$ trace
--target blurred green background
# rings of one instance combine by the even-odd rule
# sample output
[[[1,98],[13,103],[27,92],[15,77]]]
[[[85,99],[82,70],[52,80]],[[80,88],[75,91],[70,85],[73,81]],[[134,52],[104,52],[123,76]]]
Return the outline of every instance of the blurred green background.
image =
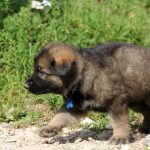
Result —
[[[32,71],[33,57],[43,45],[49,42],[59,41],[68,43],[78,47],[85,47],[110,41],[121,41],[128,42],[147,47],[150,47],[150,0],[73,0],[50,0],[51,3],[51,7],[46,6],[43,10],[31,9],[31,0],[1,0],[0,5],[0,122],[4,121],[9,122],[18,122],[22,124],[31,123],[41,120],[46,121],[50,118],[54,111],[60,107],[62,100],[60,96],[51,94],[36,96],[28,93],[24,88],[24,80],[30,75]],[[89,115],[92,118],[100,118],[102,126],[106,122],[104,113],[99,115],[93,113]],[[137,114],[130,112],[131,120],[134,122],[139,119]]]

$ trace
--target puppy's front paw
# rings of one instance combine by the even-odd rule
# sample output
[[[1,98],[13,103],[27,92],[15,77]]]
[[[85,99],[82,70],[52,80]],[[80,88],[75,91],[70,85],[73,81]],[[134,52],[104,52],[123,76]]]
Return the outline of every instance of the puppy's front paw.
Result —
[[[39,130],[39,136],[44,137],[50,137],[55,136],[58,132],[59,131],[55,128],[49,127],[44,127],[40,129]]]
[[[110,140],[109,141],[110,144],[116,144],[114,145],[121,144],[125,144],[130,143],[134,141],[134,138],[132,136],[128,137],[118,137],[112,136]]]

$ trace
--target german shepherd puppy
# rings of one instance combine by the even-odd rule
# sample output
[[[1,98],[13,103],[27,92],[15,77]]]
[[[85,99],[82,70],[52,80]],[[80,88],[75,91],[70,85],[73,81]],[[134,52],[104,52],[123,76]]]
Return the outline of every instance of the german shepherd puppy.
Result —
[[[78,49],[66,44],[58,43],[46,45],[34,59],[34,70],[32,75],[26,82],[26,87],[31,93],[36,94],[52,93],[61,94],[64,99],[64,104],[47,126],[40,130],[40,136],[47,137],[57,134],[63,127],[72,125],[74,124],[87,114],[87,112],[92,110],[101,112],[105,111],[109,113],[110,119],[113,129],[113,135],[109,142],[117,144],[124,143],[131,140],[130,136],[131,130],[128,115],[128,108],[131,108],[136,111],[142,113],[144,117],[142,131],[148,133],[150,132],[150,50],[130,44],[115,42],[113,43],[108,43],[97,46],[93,48],[83,48]]]

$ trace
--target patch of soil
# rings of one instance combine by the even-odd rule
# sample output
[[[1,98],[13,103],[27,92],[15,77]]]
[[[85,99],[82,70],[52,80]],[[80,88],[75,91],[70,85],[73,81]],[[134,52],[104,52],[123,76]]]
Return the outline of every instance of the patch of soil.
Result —
[[[103,130],[99,132],[92,131],[87,129],[74,129],[64,128],[62,133],[52,138],[42,138],[38,136],[38,128],[34,126],[31,126],[27,128],[13,129],[10,125],[6,123],[2,123],[1,125],[0,123],[0,150],[108,150],[112,149],[119,150],[150,150],[150,135],[148,135],[134,143],[122,145],[112,145],[108,144],[108,140],[111,135],[112,135],[112,131],[110,130]]]

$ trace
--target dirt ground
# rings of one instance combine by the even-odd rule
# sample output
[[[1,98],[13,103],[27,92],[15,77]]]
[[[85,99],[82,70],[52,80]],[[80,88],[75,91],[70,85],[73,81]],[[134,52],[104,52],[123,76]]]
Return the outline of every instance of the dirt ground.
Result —
[[[74,130],[67,128],[63,129],[63,132],[56,136],[52,138],[42,138],[38,136],[38,128],[34,126],[31,126],[27,128],[22,128],[16,129],[12,128],[9,124],[5,123],[1,123],[0,126],[0,150],[150,150],[150,135],[148,135],[132,144],[118,145],[112,145],[108,144],[108,138],[111,136],[112,132],[111,130],[104,130],[99,133],[90,130],[84,129],[72,129]]]

